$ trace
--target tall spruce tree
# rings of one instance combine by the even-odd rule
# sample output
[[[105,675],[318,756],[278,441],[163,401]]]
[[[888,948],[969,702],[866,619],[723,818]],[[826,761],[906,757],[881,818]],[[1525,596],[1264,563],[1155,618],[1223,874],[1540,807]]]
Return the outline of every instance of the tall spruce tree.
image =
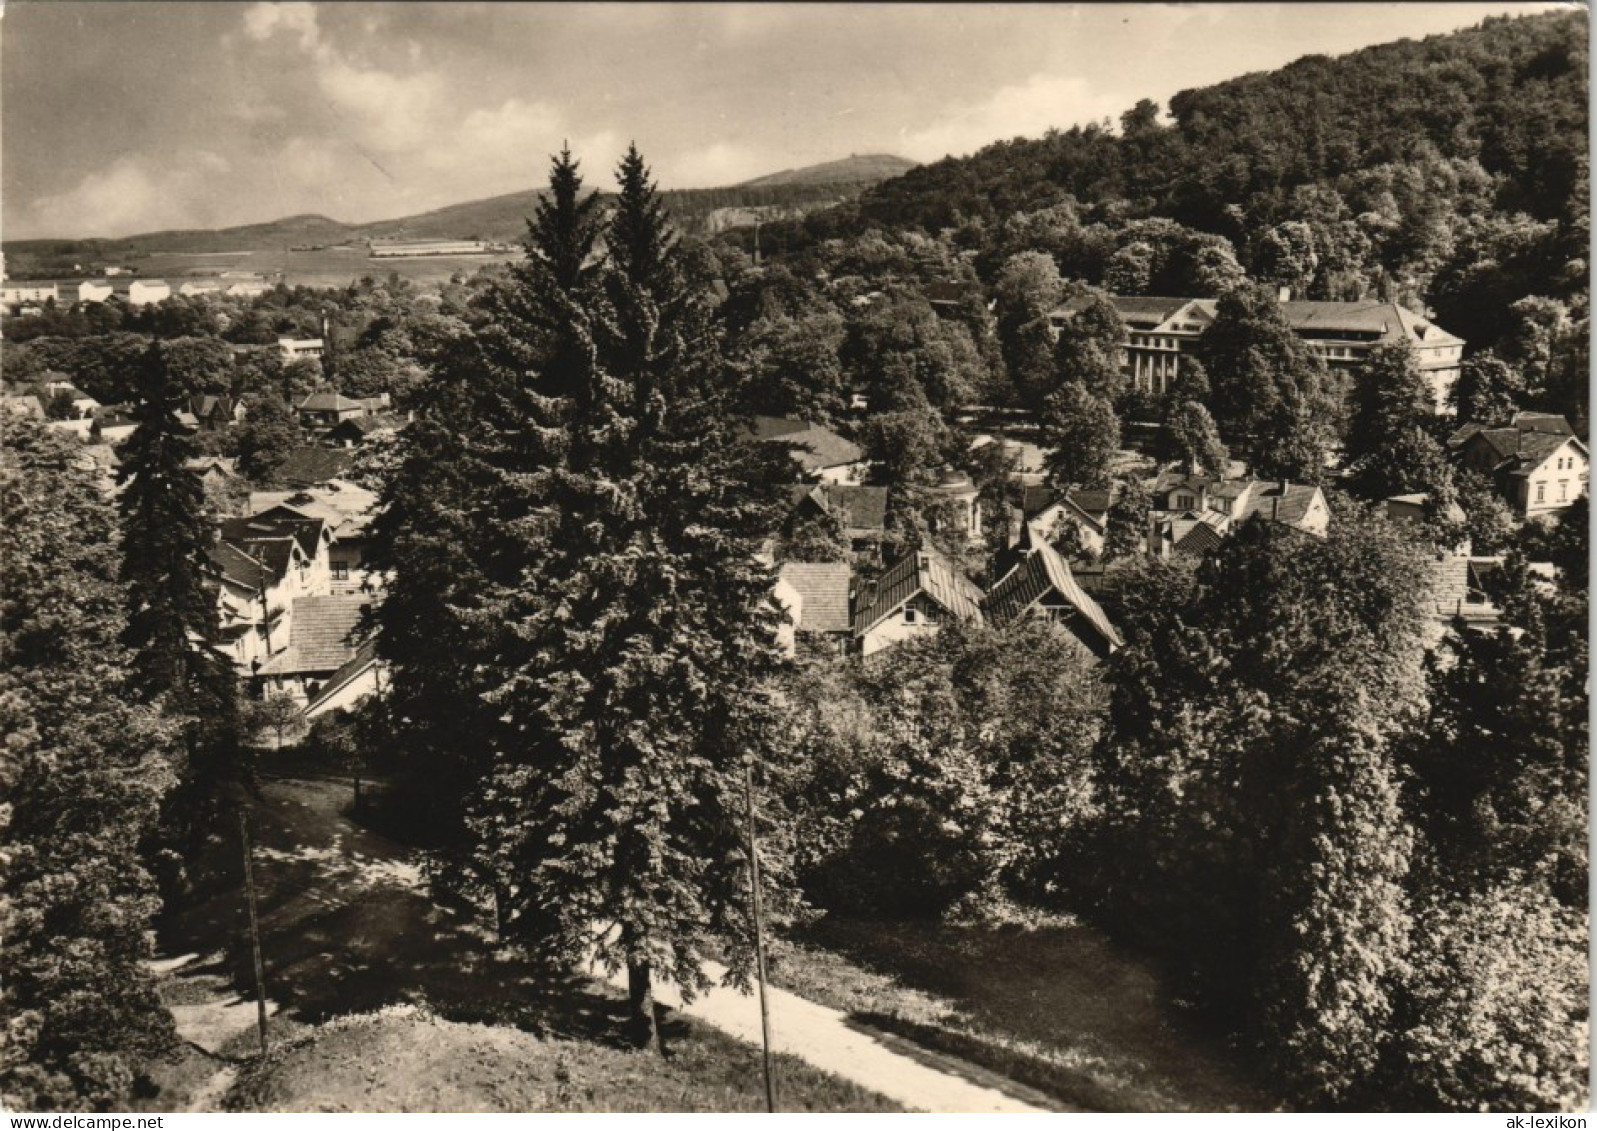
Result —
[[[128,702],[123,693],[131,658],[118,639],[126,610],[117,574],[117,517],[93,470],[82,463],[74,443],[25,421],[9,426],[0,458],[0,574],[6,582],[0,597],[0,793],[0,938],[0,1015],[6,1018],[6,1039],[0,1042],[0,1105],[12,1110],[126,1110],[142,1059],[169,1046],[173,1029],[145,962],[151,956],[150,923],[160,905],[138,847],[155,825],[162,795],[170,786],[175,726],[152,707]]]
[[[658,1045],[651,988],[656,974],[667,974],[689,995],[707,985],[701,965],[713,948],[730,947],[735,971],[746,972],[749,938],[742,760],[761,751],[773,713],[764,684],[779,662],[768,598],[772,578],[755,554],[779,523],[781,487],[761,453],[743,440],[703,298],[691,285],[642,158],[632,149],[620,165],[620,192],[604,234],[609,256],[601,294],[565,307],[574,381],[550,445],[559,458],[538,482],[551,509],[527,550],[539,568],[496,593],[492,616],[513,629],[491,699],[507,734],[470,815],[484,858],[504,881],[511,904],[505,929],[551,958],[627,968],[636,1040]]]
[[[184,464],[196,453],[192,437],[178,418],[186,392],[169,374],[160,342],[146,350],[134,379],[134,417],[139,427],[119,448],[123,537],[120,579],[127,588],[128,619],[122,642],[134,651],[128,689],[138,701],[161,704],[170,714],[184,717],[187,759],[168,810],[169,828],[185,854],[197,849],[224,783],[245,776],[239,740],[237,680],[230,663],[214,645],[218,637],[216,602],[207,582],[209,554],[215,539],[201,481]]]
[[[498,862],[502,852],[480,838],[467,821],[468,800],[480,790],[496,750],[513,741],[486,695],[515,653],[513,633],[501,614],[508,596],[538,588],[558,470],[571,445],[566,421],[592,384],[591,308],[597,296],[599,221],[597,195],[584,195],[578,162],[564,149],[552,162],[549,193],[539,204],[523,241],[527,255],[504,283],[487,289],[472,305],[469,328],[439,349],[431,379],[417,394],[417,420],[403,435],[398,465],[384,488],[382,508],[373,526],[374,559],[390,576],[385,599],[376,616],[379,649],[390,665],[389,708],[397,725],[402,781],[432,852],[433,882],[448,893],[490,893],[503,922],[509,915],[510,872]]]

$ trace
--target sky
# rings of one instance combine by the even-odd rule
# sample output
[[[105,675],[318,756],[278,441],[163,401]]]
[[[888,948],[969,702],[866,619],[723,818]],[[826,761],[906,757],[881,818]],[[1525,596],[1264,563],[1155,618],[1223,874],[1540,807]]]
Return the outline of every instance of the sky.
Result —
[[[215,228],[312,212],[350,223],[385,219],[543,184],[550,154],[568,141],[592,186],[609,185],[618,155],[634,140],[665,188],[713,187],[854,154],[892,153],[921,162],[970,153],[990,142],[1118,116],[1144,96],[1163,104],[1180,90],[1282,65],[1305,54],[1341,54],[1367,45],[1455,30],[1494,14],[1547,10],[1552,3],[1023,4],[195,3],[9,0],[0,17],[0,234],[7,238],[118,236],[170,228]]]

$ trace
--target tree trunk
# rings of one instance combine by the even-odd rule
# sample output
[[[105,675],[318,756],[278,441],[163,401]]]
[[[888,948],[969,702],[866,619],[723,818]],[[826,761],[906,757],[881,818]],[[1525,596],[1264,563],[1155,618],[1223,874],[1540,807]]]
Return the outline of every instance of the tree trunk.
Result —
[[[636,963],[628,961],[629,1035],[639,1049],[660,1053],[664,1052],[659,1032],[652,989],[652,972],[648,963]]]

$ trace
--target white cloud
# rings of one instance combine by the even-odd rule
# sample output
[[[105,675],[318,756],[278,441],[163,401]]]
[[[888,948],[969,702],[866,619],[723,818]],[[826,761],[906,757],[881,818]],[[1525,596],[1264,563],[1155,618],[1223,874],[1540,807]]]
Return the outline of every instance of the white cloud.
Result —
[[[771,172],[782,165],[781,158],[724,142],[716,142],[706,147],[663,158],[656,167],[657,178],[662,185],[671,188],[718,187],[737,183]]]
[[[897,145],[902,156],[927,163],[949,155],[964,156],[994,141],[1023,137],[1039,137],[1050,128],[1063,128],[1117,116],[1132,104],[1116,94],[1094,90],[1085,79],[1066,76],[1034,75],[1023,84],[1003,87],[984,103],[952,108],[924,129],[901,131]]]
[[[202,150],[162,156],[153,170],[143,157],[125,156],[86,176],[67,191],[40,198],[30,209],[25,229],[40,232],[67,232],[112,237],[159,229],[204,226],[209,223],[218,186],[216,178],[228,169],[227,160],[214,152]]]
[[[256,41],[265,41],[280,31],[299,35],[301,47],[307,51],[315,50],[320,32],[315,7],[310,3],[298,0],[292,2],[276,3],[259,2],[250,5],[244,12],[244,29],[249,38]]]

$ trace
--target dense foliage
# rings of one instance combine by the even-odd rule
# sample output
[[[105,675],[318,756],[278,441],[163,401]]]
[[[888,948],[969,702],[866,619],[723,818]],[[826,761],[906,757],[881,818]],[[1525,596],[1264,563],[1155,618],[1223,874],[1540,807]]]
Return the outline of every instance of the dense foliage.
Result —
[[[150,956],[149,923],[160,906],[139,843],[155,826],[162,796],[171,785],[176,730],[151,707],[128,702],[122,693],[132,658],[118,639],[126,609],[117,569],[117,517],[93,468],[80,461],[72,442],[30,424],[11,424],[0,457],[0,500],[6,537],[0,549],[0,571],[7,580],[0,606],[0,722],[6,737],[0,760],[0,860],[0,915],[5,943],[0,949],[0,1007],[5,1015],[6,1039],[0,1043],[0,1096],[9,1110],[124,1110],[144,1058],[170,1046],[173,1030],[145,963]]]

